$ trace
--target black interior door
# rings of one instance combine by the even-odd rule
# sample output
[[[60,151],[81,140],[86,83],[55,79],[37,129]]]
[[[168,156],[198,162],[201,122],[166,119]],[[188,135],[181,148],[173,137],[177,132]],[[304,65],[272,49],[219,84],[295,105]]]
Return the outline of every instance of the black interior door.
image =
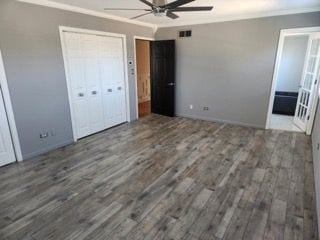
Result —
[[[166,40],[164,41],[155,41],[151,42],[151,86],[151,104],[152,112],[158,114],[164,115],[172,117],[175,115],[175,40]]]

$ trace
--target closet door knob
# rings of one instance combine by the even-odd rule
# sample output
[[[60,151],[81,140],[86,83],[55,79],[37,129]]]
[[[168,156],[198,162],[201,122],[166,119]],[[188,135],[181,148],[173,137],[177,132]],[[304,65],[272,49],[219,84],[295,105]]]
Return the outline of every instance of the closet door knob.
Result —
[[[80,97],[84,97],[84,93],[79,93],[78,96]]]
[[[92,91],[92,95],[96,95],[97,93],[97,91]]]
[[[106,91],[111,92],[112,92],[112,89],[109,89]]]
[[[122,87],[119,87],[116,89],[121,90],[122,90]]]

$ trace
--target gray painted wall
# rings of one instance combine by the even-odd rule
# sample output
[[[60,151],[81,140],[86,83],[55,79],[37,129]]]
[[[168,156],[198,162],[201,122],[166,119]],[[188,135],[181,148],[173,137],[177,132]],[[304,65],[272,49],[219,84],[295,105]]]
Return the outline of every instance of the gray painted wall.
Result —
[[[310,13],[297,15],[209,24],[193,26],[193,39],[177,40],[177,110],[179,115],[192,116],[213,120],[221,120],[260,127],[264,126],[277,43],[280,29],[287,28],[313,26],[320,25],[320,13]],[[127,34],[128,60],[133,60],[133,36],[137,35],[149,37],[154,37],[153,30],[149,28],[86,15],[28,4],[10,0],[0,0],[0,47],[3,54],[6,73],[24,159],[28,158],[57,147],[72,142],[72,130],[63,62],[58,27],[58,25]],[[131,107],[131,119],[135,119],[136,92],[134,76],[129,75],[129,88]],[[175,28],[159,29],[157,36],[160,39],[176,39],[178,27]],[[39,137],[40,131],[55,131],[55,135],[41,141]],[[202,111],[202,106],[210,106],[210,111],[206,112]],[[193,104],[195,108],[191,111],[188,104]]]
[[[316,198],[317,207],[318,221],[318,227],[320,230],[320,220],[319,222],[320,216],[320,149],[318,149],[318,144],[320,144],[320,104],[318,104],[317,111],[314,124],[312,135],[313,158],[313,159],[315,178]],[[320,237],[320,231],[319,233],[319,239]]]
[[[298,92],[300,83],[301,81],[305,58],[306,52],[308,45],[308,36],[287,36],[284,40],[283,52],[281,58],[279,73],[276,90],[278,91],[291,92]]]
[[[320,26],[320,12],[263,18],[206,24],[185,27],[160,28],[155,35],[157,39],[177,39],[177,71],[176,70],[177,84],[176,103],[177,115],[186,116],[211,120],[222,121],[265,128],[272,79],[280,30],[283,29]],[[178,39],[177,34],[178,30],[184,29],[193,29],[193,38]],[[208,106],[211,110],[203,111],[203,106]],[[194,108],[190,110],[189,105],[193,104]]]
[[[128,60],[133,59],[133,35],[153,37],[153,29],[149,28],[81,14],[33,5],[10,0],[0,0],[0,47],[2,51],[15,117],[24,158],[28,158],[57,147],[72,142],[72,130],[62,54],[59,33],[59,25],[118,33],[122,33],[127,35]],[[129,87],[131,107],[131,119],[135,119],[136,115],[135,109],[136,99],[134,76],[129,75]],[[39,139],[39,133],[43,131],[52,131],[56,131],[55,135],[43,140]]]

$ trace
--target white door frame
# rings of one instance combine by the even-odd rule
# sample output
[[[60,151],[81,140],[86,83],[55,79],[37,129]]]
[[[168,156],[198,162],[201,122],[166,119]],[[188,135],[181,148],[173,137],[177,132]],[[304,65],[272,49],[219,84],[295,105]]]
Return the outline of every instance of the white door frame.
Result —
[[[276,87],[279,74],[281,59],[283,51],[285,37],[290,36],[298,36],[309,35],[316,32],[320,32],[320,27],[311,27],[309,28],[303,28],[285,29],[281,30],[278,44],[278,48],[277,52],[276,59],[273,76],[271,89],[270,92],[269,104],[265,128],[268,129],[270,128],[270,122],[271,120],[274,101]],[[316,101],[313,101],[311,108],[311,112],[310,119],[307,124],[307,129],[306,133],[309,135],[311,134],[313,121],[315,114],[314,106],[316,105]],[[316,89],[318,89],[318,85],[317,84]]]
[[[23,157],[22,155],[20,143],[17,130],[11,100],[8,85],[5,71],[4,64],[2,56],[1,49],[0,50],[0,91],[2,91],[2,93],[4,100],[4,104],[7,115],[7,118],[10,130],[12,141],[13,146],[15,154],[16,160],[20,162],[21,161],[23,161]]]
[[[317,84],[315,88],[315,94],[313,95],[312,104],[313,102],[310,112],[310,119],[307,125],[306,131],[307,135],[311,135],[314,123],[315,117],[316,111],[317,113],[317,108],[319,100],[320,95],[319,90],[320,73],[320,69],[318,72],[317,79]]]
[[[138,87],[137,64],[136,44],[136,40],[144,40],[152,42],[150,41],[155,41],[155,39],[153,38],[144,37],[140,36],[135,36],[133,37],[134,45],[134,59],[135,77],[135,84],[136,102],[136,119],[140,118],[139,117],[139,106],[138,91]]]
[[[60,38],[62,50],[64,64],[66,80],[67,86],[71,117],[74,143],[78,140],[77,132],[76,129],[74,109],[72,101],[71,86],[71,82],[69,74],[68,67],[67,55],[64,36],[63,32],[70,32],[88,34],[103,36],[110,37],[117,37],[122,38],[123,43],[124,59],[125,90],[126,104],[126,121],[130,121],[130,110],[129,89],[129,85],[128,74],[127,65],[128,67],[127,60],[127,48],[126,35],[122,34],[113,33],[93,30],[63,26],[59,26]]]

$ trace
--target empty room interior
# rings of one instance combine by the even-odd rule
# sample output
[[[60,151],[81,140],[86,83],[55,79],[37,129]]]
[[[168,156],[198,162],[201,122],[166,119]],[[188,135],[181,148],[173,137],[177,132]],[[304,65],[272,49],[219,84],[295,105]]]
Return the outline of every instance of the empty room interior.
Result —
[[[269,240],[319,240],[320,194],[320,44],[320,0],[120,0],[0,0],[0,240]]]

